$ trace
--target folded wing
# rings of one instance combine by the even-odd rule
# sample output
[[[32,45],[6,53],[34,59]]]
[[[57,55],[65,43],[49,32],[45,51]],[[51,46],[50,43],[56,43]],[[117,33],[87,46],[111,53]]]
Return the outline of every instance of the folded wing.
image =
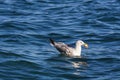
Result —
[[[51,39],[50,40],[52,44],[60,53],[64,55],[69,55],[67,56],[72,55],[73,51],[73,48],[72,48],[61,42],[56,42]]]

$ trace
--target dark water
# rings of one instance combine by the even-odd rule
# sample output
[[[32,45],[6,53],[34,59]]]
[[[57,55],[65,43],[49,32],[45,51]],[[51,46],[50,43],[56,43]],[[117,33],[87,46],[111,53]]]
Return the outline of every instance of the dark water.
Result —
[[[120,80],[120,0],[0,0],[0,80]],[[54,48],[50,46],[48,39],[50,37],[57,41],[62,41],[71,45],[74,46],[75,41],[81,39],[89,44],[89,49],[84,49],[83,47],[82,54],[83,58],[68,57],[60,56],[58,52]]]

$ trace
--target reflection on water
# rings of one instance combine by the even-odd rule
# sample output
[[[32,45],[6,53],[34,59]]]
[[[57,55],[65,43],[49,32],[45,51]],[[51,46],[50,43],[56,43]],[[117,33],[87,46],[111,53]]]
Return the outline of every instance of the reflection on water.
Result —
[[[83,72],[87,69],[84,69],[89,65],[85,62],[79,61],[76,62],[75,61],[71,62],[73,67],[76,69],[75,70],[73,73],[75,75],[79,75],[77,76],[81,75],[81,72]]]
[[[74,68],[80,68],[82,66],[87,66],[87,63],[85,62],[71,62]]]

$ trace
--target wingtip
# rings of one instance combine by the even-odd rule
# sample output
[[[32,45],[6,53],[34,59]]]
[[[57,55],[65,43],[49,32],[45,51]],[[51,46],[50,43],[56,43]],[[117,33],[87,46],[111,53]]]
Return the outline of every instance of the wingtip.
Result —
[[[51,44],[54,45],[55,44],[53,39],[49,38]]]

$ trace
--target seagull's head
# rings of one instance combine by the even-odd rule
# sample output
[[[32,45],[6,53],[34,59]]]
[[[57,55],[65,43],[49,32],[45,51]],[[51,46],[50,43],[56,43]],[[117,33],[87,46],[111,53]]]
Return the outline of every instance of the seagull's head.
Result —
[[[78,40],[77,43],[77,45],[81,46],[85,46],[83,47],[88,48],[88,44],[82,41],[83,40]]]

